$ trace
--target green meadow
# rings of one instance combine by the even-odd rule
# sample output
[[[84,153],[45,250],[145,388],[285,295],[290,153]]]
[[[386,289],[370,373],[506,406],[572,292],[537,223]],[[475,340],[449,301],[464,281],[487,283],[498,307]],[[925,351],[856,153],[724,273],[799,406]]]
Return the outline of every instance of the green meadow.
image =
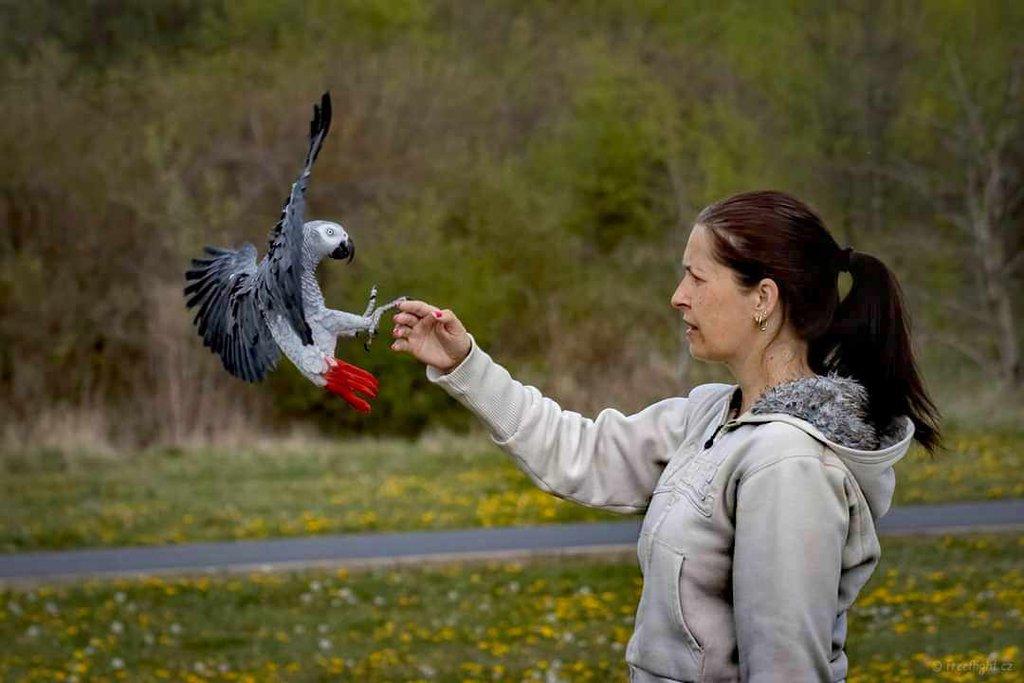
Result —
[[[101,581],[0,592],[0,677],[5,680],[258,681],[412,680],[475,681],[626,681],[625,651],[642,582],[634,557],[373,569],[360,572],[336,570]],[[851,682],[938,680],[1013,680],[1020,672],[1024,624],[1024,578],[1019,561],[1024,545],[1020,533],[884,539],[882,561],[851,612],[847,647]]]
[[[433,529],[622,519],[618,515],[573,504],[543,492],[484,436],[433,436],[417,440],[348,440],[241,450],[154,450],[122,455],[65,454],[57,451],[6,454],[2,459],[0,550],[13,551],[123,545],[153,545],[207,540],[242,539],[333,533]],[[948,452],[930,457],[916,446],[897,466],[896,504],[982,500],[1024,496],[1024,432],[985,432],[951,433]]]

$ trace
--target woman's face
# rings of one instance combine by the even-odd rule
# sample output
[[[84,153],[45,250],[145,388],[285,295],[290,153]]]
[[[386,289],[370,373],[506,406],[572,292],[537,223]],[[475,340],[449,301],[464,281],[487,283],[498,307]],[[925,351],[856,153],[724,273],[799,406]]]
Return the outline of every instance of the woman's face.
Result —
[[[700,360],[729,363],[754,347],[758,329],[754,321],[755,308],[758,298],[756,287],[747,293],[742,289],[729,268],[716,262],[712,257],[710,232],[698,223],[691,231],[683,256],[684,275],[671,298],[671,305],[682,312],[687,327],[686,334],[692,356]]]

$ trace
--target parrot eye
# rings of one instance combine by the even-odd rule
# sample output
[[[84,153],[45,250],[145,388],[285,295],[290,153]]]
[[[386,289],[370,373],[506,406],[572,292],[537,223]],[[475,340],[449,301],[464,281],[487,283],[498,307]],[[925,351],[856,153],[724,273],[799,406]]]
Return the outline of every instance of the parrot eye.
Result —
[[[329,228],[328,230],[327,228],[327,235],[330,236],[334,236],[335,233],[334,230]]]

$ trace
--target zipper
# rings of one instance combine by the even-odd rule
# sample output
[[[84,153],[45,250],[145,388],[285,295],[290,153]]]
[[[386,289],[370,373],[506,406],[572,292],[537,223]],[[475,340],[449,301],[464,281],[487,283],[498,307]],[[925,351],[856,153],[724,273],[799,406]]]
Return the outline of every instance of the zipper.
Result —
[[[726,402],[724,409],[722,411],[719,419],[724,421],[719,424],[712,435],[704,444],[703,449],[706,450],[712,446],[717,435],[724,427],[731,426],[738,424],[736,420],[731,420],[725,419],[729,416],[733,397],[735,393],[736,389],[734,388],[733,392],[730,396],[730,400]]]
[[[736,426],[740,423],[736,420],[729,420],[719,425],[708,440],[704,444],[704,450],[711,448],[719,432],[724,428],[728,428]]]

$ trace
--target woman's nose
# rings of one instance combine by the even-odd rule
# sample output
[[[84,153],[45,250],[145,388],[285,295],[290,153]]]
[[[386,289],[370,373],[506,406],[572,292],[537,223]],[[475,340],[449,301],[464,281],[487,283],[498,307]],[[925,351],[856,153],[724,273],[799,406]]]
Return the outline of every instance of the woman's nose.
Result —
[[[688,306],[687,300],[682,291],[681,287],[674,292],[670,300],[670,304],[673,308],[682,309]]]

